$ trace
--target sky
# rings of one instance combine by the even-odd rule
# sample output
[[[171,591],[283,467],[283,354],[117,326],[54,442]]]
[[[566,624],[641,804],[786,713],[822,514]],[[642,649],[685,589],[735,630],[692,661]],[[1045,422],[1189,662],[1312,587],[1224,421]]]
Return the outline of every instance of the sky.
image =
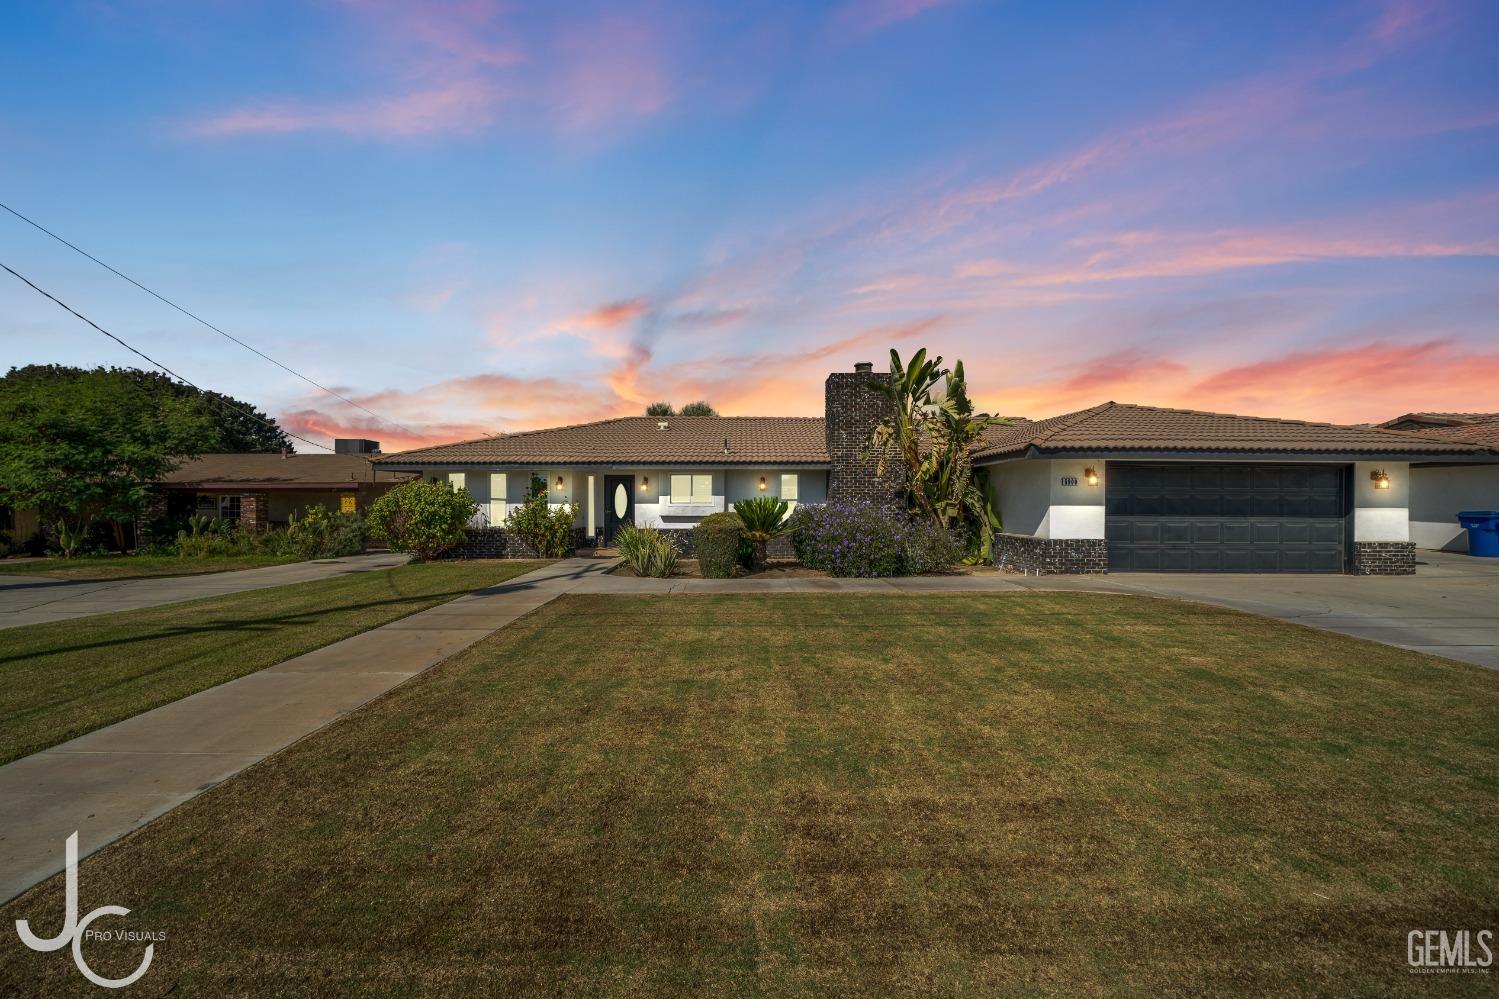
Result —
[[[309,440],[359,435],[396,448],[642,412],[648,402],[707,400],[726,415],[819,415],[825,374],[921,347],[964,363],[974,400],[988,412],[1042,418],[1110,400],[1335,422],[1379,421],[1414,410],[1499,411],[1499,3],[1431,0],[1324,3],[1032,3],[971,0],[535,3],[62,1],[9,6],[0,42],[0,201],[361,407],[342,402],[188,319],[14,218],[0,212],[0,260],[191,381],[252,401]],[[6,364],[138,365],[124,349],[0,271],[0,344]]]

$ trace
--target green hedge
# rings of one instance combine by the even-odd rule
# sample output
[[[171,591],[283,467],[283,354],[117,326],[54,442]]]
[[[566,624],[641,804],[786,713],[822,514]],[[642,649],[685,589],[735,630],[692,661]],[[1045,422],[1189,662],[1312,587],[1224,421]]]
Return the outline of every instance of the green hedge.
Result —
[[[744,526],[739,517],[730,511],[706,516],[693,530],[694,550],[703,576],[710,578],[727,578],[733,576],[741,563],[742,551],[746,542]]]

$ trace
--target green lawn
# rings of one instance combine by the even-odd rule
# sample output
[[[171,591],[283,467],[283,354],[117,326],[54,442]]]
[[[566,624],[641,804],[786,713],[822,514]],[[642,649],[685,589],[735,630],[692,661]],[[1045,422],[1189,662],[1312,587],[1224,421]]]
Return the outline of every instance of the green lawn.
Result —
[[[0,561],[0,575],[42,575],[63,579],[86,580],[116,580],[201,574],[285,564],[302,561],[301,556],[245,555],[193,558],[141,555],[105,555],[101,556],[83,556],[67,560],[54,558],[38,561],[16,562]]]
[[[998,595],[564,596],[331,727],[201,796],[82,864],[81,911],[112,903],[133,911],[118,927],[167,932],[141,988],[152,994],[882,995],[887,994],[1421,994],[1492,990],[1493,976],[1415,976],[1406,971],[1406,932],[1421,928],[1493,928],[1499,916],[1499,674],[1228,610],[1112,594]],[[80,986],[67,953],[34,954],[13,944],[0,951],[0,979],[31,995]],[[27,917],[54,928],[62,911],[60,876],[4,908],[0,923]],[[88,944],[95,970],[117,976],[135,968],[141,945]]]
[[[409,565],[135,610],[0,630],[0,764],[218,684],[261,669],[536,568],[541,562],[474,561]]]

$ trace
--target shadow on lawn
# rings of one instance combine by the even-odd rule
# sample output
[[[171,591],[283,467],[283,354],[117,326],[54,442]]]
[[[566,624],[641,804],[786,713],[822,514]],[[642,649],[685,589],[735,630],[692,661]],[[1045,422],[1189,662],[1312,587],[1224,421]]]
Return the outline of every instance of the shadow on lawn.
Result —
[[[81,642],[49,648],[35,653],[0,656],[0,664],[91,650],[114,649],[132,644],[183,638],[212,633],[228,633],[261,634],[292,626],[312,625],[331,614],[366,611],[394,605],[412,603],[426,605],[413,607],[412,613],[445,603],[475,591],[465,588],[435,593],[367,601],[289,614],[274,611],[258,616],[215,618],[189,625],[171,626],[141,634],[121,636],[104,641]],[[89,622],[86,618],[59,622],[51,622],[37,627],[65,626],[71,629],[128,629],[132,624]],[[397,616],[381,624],[401,619]]]

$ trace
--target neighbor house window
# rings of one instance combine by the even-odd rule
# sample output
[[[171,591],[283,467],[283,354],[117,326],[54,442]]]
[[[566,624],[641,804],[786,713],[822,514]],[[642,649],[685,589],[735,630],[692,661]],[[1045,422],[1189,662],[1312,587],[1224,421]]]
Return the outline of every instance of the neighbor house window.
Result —
[[[670,478],[670,499],[672,504],[711,503],[713,498],[712,474],[672,474]]]
[[[794,473],[781,474],[780,498],[786,502],[788,507],[788,513],[795,508],[798,498],[798,475]]]
[[[342,494],[340,497],[340,512],[345,514],[357,512],[357,499],[355,494]]]
[[[235,495],[233,496],[219,496],[218,501],[218,516],[224,520],[237,523],[240,519],[241,509],[241,496]]]

